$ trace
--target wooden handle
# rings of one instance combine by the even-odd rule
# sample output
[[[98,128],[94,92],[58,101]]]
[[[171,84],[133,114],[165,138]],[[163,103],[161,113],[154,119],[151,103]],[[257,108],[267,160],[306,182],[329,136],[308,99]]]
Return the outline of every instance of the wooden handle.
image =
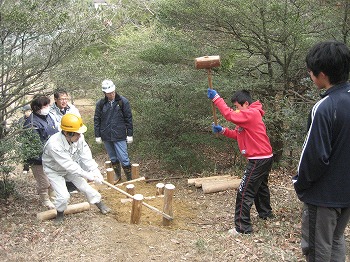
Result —
[[[210,67],[208,70],[207,68],[208,74],[208,80],[209,88],[212,89],[213,89],[212,86],[212,73]],[[214,121],[214,124],[217,125],[217,121],[216,108],[213,102],[212,103],[212,109]]]

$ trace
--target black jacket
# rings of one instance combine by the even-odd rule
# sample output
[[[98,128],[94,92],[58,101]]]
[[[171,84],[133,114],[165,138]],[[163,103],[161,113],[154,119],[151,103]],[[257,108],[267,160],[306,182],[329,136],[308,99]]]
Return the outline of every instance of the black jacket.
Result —
[[[33,131],[38,134],[39,138],[40,138],[41,146],[43,147],[47,140],[54,134],[58,132],[58,127],[57,127],[55,122],[51,116],[49,115],[44,116],[33,113],[25,120],[25,121],[23,125],[25,129],[26,128],[32,128]],[[41,155],[37,157],[33,157],[27,160],[28,163],[33,164],[41,165],[42,163],[42,154],[39,154]]]
[[[350,83],[343,83],[334,86],[329,89],[322,95],[322,99],[313,106],[311,113],[308,133],[304,143],[297,174],[294,178],[297,181],[293,184],[300,200],[306,203],[326,207],[350,207],[350,113]]]
[[[126,140],[126,136],[133,136],[133,125],[131,108],[128,100],[124,97],[116,94],[114,102],[111,104],[106,97],[102,99],[97,102],[94,117],[94,129],[95,137],[100,137],[104,141],[119,141]]]

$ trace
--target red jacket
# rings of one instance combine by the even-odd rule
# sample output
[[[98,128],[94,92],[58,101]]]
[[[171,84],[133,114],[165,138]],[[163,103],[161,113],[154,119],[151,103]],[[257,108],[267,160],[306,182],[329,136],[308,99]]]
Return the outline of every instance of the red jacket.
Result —
[[[226,120],[236,124],[235,130],[224,128],[222,134],[230,138],[237,140],[240,151],[247,159],[261,159],[273,157],[272,148],[269,139],[266,133],[266,127],[262,119],[262,118],[265,113],[262,108],[262,105],[258,100],[249,105],[248,109],[242,110],[234,110],[228,106],[223,99],[220,97],[216,99],[214,103]]]

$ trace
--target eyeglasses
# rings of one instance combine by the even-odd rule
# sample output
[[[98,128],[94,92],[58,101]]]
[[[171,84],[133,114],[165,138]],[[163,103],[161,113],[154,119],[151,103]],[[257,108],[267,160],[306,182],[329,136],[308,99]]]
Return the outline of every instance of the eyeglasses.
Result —
[[[69,98],[59,98],[56,100],[63,101],[69,101]]]

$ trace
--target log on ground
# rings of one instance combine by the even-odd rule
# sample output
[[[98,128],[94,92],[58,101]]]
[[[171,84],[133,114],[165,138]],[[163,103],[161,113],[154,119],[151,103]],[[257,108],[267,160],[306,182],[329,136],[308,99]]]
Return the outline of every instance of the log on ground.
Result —
[[[212,182],[206,182],[202,184],[202,189],[204,193],[211,193],[223,191],[230,189],[235,189],[239,187],[241,180],[242,179],[233,179],[235,180],[221,181],[216,183],[211,181]]]
[[[90,209],[90,204],[87,202],[84,202],[76,204],[68,205],[67,209],[64,212],[65,215],[70,214],[86,211]],[[37,214],[37,219],[41,221],[52,219],[56,217],[57,216],[57,212],[56,209],[52,209],[50,210],[44,211]]]
[[[213,180],[219,179],[219,180],[224,178],[231,177],[231,175],[221,175],[219,176],[202,177],[196,178],[192,178],[188,179],[188,184],[189,186],[194,185],[195,185],[196,181],[198,184],[200,181],[204,181]]]

